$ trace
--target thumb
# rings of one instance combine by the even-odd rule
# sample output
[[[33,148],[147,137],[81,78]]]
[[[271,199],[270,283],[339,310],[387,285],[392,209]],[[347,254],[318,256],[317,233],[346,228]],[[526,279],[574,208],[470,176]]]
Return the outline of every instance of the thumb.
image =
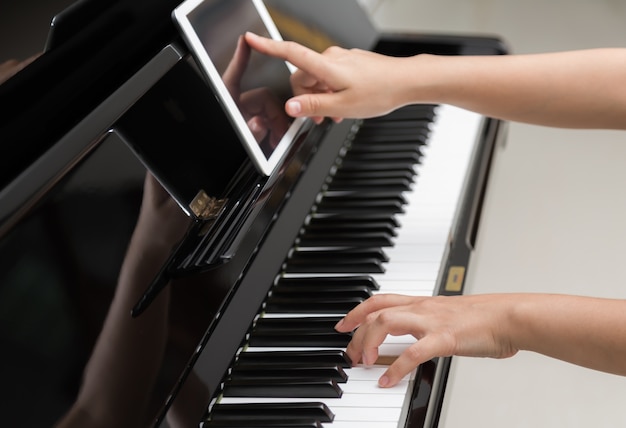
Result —
[[[294,97],[287,101],[285,108],[287,114],[293,117],[317,117],[338,116],[332,107],[334,103],[333,100],[335,98],[333,93],[328,93],[324,94],[305,94]]]

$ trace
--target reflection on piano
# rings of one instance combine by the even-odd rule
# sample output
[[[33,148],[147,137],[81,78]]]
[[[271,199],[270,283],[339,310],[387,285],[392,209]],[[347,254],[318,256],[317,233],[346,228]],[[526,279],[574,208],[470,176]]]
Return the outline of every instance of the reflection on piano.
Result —
[[[0,88],[0,99],[15,106],[10,119],[0,122],[3,135],[0,205],[0,333],[4,387],[0,408],[13,426],[52,425],[74,413],[84,417],[80,426],[97,426],[91,419],[114,426],[294,427],[357,427],[436,426],[450,359],[432,360],[391,390],[375,387],[382,367],[351,366],[343,351],[351,336],[334,332],[333,325],[352,307],[377,292],[423,295],[460,293],[476,233],[492,147],[502,133],[502,123],[451,106],[411,105],[381,118],[321,125],[304,135],[276,174],[266,179],[255,174],[221,110],[171,26],[167,1],[158,2],[147,22],[122,0],[102,13],[94,30],[64,33],[52,49]],[[354,44],[350,28],[370,28],[356,2],[268,1],[289,22],[290,36],[320,34],[345,45]],[[496,38],[376,34],[364,46],[393,56],[428,52],[443,54],[505,54]],[[227,199],[227,209],[214,218],[188,220],[181,225],[169,211],[159,218],[159,207],[181,208],[173,201],[192,201],[200,188],[212,197]],[[56,110],[55,97],[71,86],[43,88],[30,105],[16,99],[51,71],[60,74],[65,67],[73,67],[74,103],[63,101],[63,111]],[[129,311],[155,278],[169,283],[140,317],[132,318]],[[380,365],[388,364],[413,338],[389,337],[381,351]],[[81,65],[71,50],[84,48],[81,39],[102,45],[103,58],[93,52]],[[129,31],[120,31],[120,41],[96,30],[124,15]],[[107,81],[96,91],[92,67],[107,63],[97,76]],[[342,17],[343,28],[324,26],[328,16]],[[42,117],[54,124],[49,127],[32,127]],[[307,32],[294,31],[293,23],[300,22]],[[144,37],[133,46],[137,27]],[[132,47],[113,55],[126,42]]]

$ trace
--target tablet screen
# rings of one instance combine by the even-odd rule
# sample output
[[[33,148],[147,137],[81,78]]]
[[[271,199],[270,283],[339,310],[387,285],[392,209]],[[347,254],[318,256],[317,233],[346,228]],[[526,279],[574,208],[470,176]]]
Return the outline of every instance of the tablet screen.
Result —
[[[284,113],[284,103],[292,95],[290,80],[291,71],[285,61],[263,55],[249,48],[242,36],[248,31],[280,40],[279,34],[262,2],[255,0],[187,0],[175,10],[173,16],[199,65],[205,73],[248,152],[260,172],[269,175],[285,153],[302,123],[302,119],[294,120]]]

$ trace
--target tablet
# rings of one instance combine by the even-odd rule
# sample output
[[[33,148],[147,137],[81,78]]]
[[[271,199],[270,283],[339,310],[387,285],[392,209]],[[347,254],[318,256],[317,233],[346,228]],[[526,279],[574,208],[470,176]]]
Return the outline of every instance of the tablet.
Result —
[[[247,31],[280,40],[281,36],[262,0],[186,0],[173,11],[173,18],[190,50],[222,105],[247,152],[260,173],[270,175],[288,150],[306,119],[293,119],[285,114],[284,104],[292,95],[290,76],[294,68],[285,61],[264,55],[252,50],[242,37]]]

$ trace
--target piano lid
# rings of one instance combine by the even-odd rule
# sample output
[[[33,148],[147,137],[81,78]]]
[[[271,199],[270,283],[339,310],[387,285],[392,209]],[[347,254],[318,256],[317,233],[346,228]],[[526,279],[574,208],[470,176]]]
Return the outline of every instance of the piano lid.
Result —
[[[0,188],[4,186],[22,170],[49,148],[100,103],[135,73],[167,44],[177,37],[170,15],[178,0],[120,0],[113,2],[102,0],[90,0],[84,4],[95,8],[95,13],[83,8],[77,16],[64,17],[52,31],[52,36],[62,33],[49,49],[28,66],[0,85],[0,105],[7,106],[0,120]],[[17,57],[25,58],[42,52],[46,40],[41,40],[41,47]],[[86,22],[76,25],[75,20],[92,17]],[[27,2],[23,7],[31,7]]]

